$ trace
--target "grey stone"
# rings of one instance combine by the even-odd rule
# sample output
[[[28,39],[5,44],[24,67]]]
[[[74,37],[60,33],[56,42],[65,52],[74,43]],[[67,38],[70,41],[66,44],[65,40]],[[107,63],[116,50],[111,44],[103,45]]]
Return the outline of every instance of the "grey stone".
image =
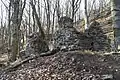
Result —
[[[40,34],[37,32],[33,33],[28,37],[28,39],[25,50],[25,55],[24,56],[25,58],[31,56],[39,54],[43,52],[45,52],[49,51],[49,48],[45,40],[42,39]],[[23,57],[23,56],[22,55],[22,57]]]
[[[60,50],[66,50],[64,51],[75,50],[92,50],[96,51],[103,50],[103,51],[108,49],[110,46],[109,47],[109,42],[106,35],[105,36],[102,30],[99,25],[101,25],[97,22],[90,23],[92,24],[90,25],[89,29],[86,30],[85,33],[81,33],[76,30],[73,26],[72,24],[73,24],[72,20],[70,18],[66,17],[62,17],[59,22],[60,28],[60,29],[55,32],[54,37],[54,48],[60,48]]]

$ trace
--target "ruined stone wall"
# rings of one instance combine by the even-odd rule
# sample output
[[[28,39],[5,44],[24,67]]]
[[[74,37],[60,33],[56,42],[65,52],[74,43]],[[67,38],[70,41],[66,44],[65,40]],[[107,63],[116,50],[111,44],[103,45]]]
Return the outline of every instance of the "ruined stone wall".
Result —
[[[89,50],[98,51],[102,50],[100,51],[109,50],[107,49],[111,46],[109,46],[109,42],[106,35],[105,36],[101,28],[100,27],[99,23],[95,21],[96,22],[91,23],[89,29],[84,32],[86,33],[81,33],[76,30],[73,26],[72,21],[73,20],[67,17],[62,17],[59,22],[60,28],[60,29],[55,32],[54,37],[54,47],[56,48],[60,48],[62,50],[68,50],[66,51],[73,50]]]

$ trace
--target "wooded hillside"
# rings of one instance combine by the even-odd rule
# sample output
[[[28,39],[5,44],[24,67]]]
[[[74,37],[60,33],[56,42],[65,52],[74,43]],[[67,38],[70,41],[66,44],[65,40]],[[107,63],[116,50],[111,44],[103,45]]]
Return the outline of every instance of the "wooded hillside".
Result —
[[[1,0],[1,14],[0,19],[1,17],[0,30],[0,80],[19,80],[17,79],[24,80],[119,80],[120,71],[120,67],[119,63],[120,59],[119,52],[120,35],[119,18],[119,9],[120,1],[116,0],[63,0],[5,0]]]

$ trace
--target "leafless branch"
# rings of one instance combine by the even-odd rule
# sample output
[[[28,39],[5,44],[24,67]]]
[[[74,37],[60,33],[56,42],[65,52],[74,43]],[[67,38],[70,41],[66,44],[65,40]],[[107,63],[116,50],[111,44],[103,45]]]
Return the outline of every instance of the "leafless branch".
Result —
[[[7,6],[3,1],[3,0],[0,1],[3,3],[7,10],[9,10]]]

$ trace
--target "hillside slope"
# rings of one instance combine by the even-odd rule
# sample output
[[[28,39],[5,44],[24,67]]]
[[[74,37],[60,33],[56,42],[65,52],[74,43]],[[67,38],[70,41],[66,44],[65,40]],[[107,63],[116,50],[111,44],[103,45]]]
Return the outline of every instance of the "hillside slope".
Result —
[[[120,78],[120,63],[119,65],[120,60],[120,56],[116,55],[107,55],[93,54],[93,52],[89,52],[75,51],[71,51],[69,52],[60,52],[56,54],[49,56],[44,57],[40,57],[36,59],[30,60],[27,62],[9,72],[5,73],[4,72],[1,76],[0,74],[0,80],[119,80]]]
[[[69,51],[65,52],[61,51],[56,53],[57,54],[41,57],[39,57],[35,59],[30,60],[27,62],[15,68],[10,71],[4,72],[0,75],[0,80],[118,80],[120,79],[119,74],[120,76],[120,63],[119,65],[120,59],[120,55],[118,54],[112,54],[106,55],[101,52],[95,52],[100,50],[99,49],[103,48],[103,46],[97,47],[96,44],[97,43],[102,44],[100,43],[105,42],[101,40],[109,39],[113,40],[113,33],[111,19],[109,11],[107,14],[101,15],[97,18],[93,20],[91,20],[91,23],[95,21],[100,24],[95,26],[93,25],[89,31],[84,32],[84,35],[88,34],[87,37],[93,38],[91,41],[96,43],[92,44],[92,47],[87,45],[85,45],[86,48],[90,47],[90,50],[92,51],[86,50]],[[83,25],[84,26],[83,22],[81,22],[79,26],[81,29]],[[91,40],[86,39],[88,41],[82,40],[89,43],[91,42],[89,41]],[[93,39],[96,39],[94,42]],[[83,43],[81,40],[81,44]],[[103,38],[104,37],[106,38]]]

